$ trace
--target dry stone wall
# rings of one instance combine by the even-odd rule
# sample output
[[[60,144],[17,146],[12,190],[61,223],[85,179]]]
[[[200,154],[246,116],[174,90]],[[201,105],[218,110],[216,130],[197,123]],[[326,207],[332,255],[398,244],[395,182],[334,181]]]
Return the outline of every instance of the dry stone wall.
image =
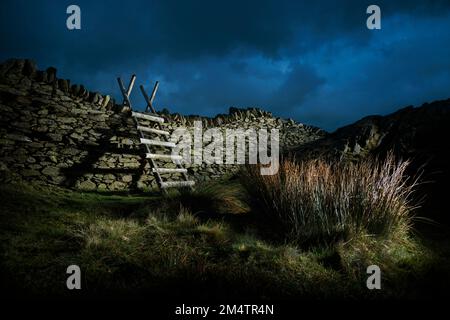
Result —
[[[45,71],[38,71],[33,61],[27,60],[9,60],[0,65],[0,178],[3,183],[20,180],[71,187],[86,190],[108,191],[141,190],[154,188],[156,183],[143,156],[144,151],[138,143],[138,135],[129,112],[108,95],[88,91],[84,86],[70,83],[70,80],[57,79],[55,68],[49,68]],[[244,109],[230,108],[230,113],[219,115],[213,118],[172,114],[165,110],[159,114],[167,119],[166,130],[172,131],[181,126],[192,129],[194,121],[202,121],[203,129],[216,127],[223,131],[235,128],[280,128],[280,146],[285,150],[323,137],[326,133],[319,129],[288,120],[273,117],[271,113],[255,108]],[[237,171],[237,165],[192,165],[186,165],[191,176],[198,181],[213,179]],[[174,166],[170,162],[167,167]]]

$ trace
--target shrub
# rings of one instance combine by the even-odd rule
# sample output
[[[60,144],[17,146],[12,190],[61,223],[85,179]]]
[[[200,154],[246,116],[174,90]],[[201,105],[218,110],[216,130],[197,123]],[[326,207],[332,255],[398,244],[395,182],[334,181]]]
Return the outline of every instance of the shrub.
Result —
[[[272,221],[278,223],[291,240],[304,243],[335,241],[339,239],[349,239],[352,235],[359,234],[382,236],[389,236],[400,229],[409,229],[411,218],[410,212],[413,208],[410,202],[412,192],[417,180],[412,181],[404,174],[409,162],[405,161],[396,162],[393,156],[389,155],[384,161],[374,160],[365,160],[357,163],[343,162],[327,162],[320,160],[301,162],[290,160],[283,160],[277,175],[267,176],[260,175],[258,166],[249,166],[243,171],[242,180],[244,186],[255,201],[254,205]]]

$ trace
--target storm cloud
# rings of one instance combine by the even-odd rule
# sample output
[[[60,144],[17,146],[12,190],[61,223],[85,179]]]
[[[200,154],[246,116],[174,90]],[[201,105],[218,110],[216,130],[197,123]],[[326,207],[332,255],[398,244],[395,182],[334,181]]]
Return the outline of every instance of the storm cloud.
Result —
[[[120,75],[125,78],[136,72],[139,82],[150,88],[155,80],[162,82],[156,101],[157,107],[166,107],[175,112],[212,115],[226,112],[229,106],[259,106],[279,115],[332,130],[368,114],[385,114],[407,105],[450,97],[450,1],[378,1],[374,3],[361,1],[201,1],[32,1],[15,0],[1,2],[1,60],[14,57],[35,59],[41,69],[51,65],[57,67],[59,76],[85,85],[90,89],[120,97],[115,78]],[[71,4],[79,4],[82,14],[82,30],[70,31],[66,28],[66,8]],[[382,30],[368,30],[366,26],[366,7],[376,3],[382,11]],[[144,100],[135,91],[134,100],[137,105],[144,106]]]

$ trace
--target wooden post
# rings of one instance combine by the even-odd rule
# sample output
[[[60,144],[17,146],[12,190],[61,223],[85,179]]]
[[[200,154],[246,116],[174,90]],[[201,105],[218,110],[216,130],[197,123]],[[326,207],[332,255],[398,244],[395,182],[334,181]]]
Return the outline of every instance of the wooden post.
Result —
[[[137,75],[133,74],[130,80],[130,81],[127,92],[127,96],[129,97],[133,88],[135,80],[136,80],[136,76]]]
[[[145,91],[144,87],[141,84],[140,88],[143,95],[147,103],[147,105],[145,111],[147,112],[149,108],[152,111],[150,112],[156,113],[156,111],[153,106],[153,102],[157,91],[159,86],[159,81],[156,81],[155,85],[152,91],[151,97],[149,99],[149,97]]]

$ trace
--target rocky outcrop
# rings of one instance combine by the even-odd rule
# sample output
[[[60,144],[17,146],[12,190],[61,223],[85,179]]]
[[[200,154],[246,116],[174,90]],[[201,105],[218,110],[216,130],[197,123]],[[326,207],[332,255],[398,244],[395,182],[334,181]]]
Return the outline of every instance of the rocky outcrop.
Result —
[[[137,141],[137,133],[129,113],[109,95],[91,92],[81,85],[71,84],[70,80],[58,79],[56,68],[49,68],[45,71],[38,71],[31,60],[10,60],[0,65],[0,178],[2,182],[21,180],[72,187],[87,190],[114,191],[134,189],[148,189],[156,186],[155,182],[146,162],[142,157],[144,153]],[[325,136],[325,131],[289,120],[274,117],[271,113],[255,108],[244,109],[230,108],[229,114],[218,115],[213,118],[173,114],[164,109],[160,114],[168,120],[166,130],[172,131],[180,126],[190,128],[195,121],[201,121],[204,128],[216,127],[224,132],[228,128],[280,128],[280,146],[286,150]],[[193,165],[187,165],[189,174],[199,181],[217,178],[236,171],[237,165]]]
[[[394,113],[384,116],[368,116],[350,125],[341,128],[313,142],[301,145],[293,150],[298,158],[310,158],[314,157],[356,159],[372,155],[380,155],[392,150],[395,154],[404,158],[427,158],[432,155],[447,152],[447,138],[450,131],[450,99],[425,104],[416,108],[410,106],[399,110]]]

